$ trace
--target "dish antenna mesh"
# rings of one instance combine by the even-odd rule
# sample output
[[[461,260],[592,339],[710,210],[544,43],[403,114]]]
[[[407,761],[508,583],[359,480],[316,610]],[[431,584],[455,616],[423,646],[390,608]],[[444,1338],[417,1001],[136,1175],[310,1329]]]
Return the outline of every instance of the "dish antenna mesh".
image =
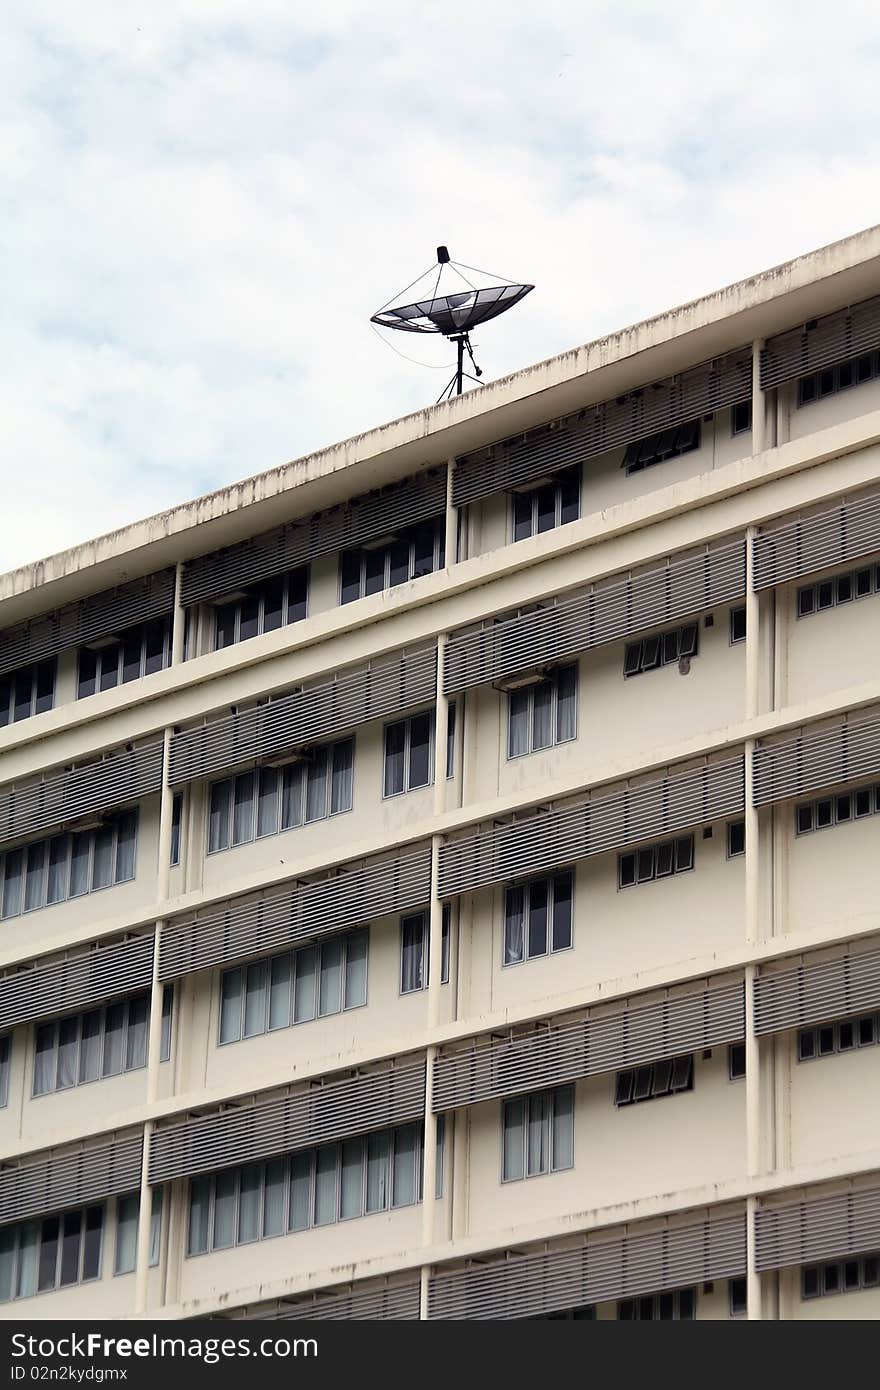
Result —
[[[469,336],[470,330],[506,312],[534,288],[531,284],[514,283],[501,277],[493,277],[471,267],[452,261],[447,247],[442,245],[437,248],[437,262],[372,316],[371,323],[386,328],[418,334],[441,334],[457,345],[457,364],[453,376],[439,397],[439,401],[462,393],[465,378],[477,382],[482,373],[475,363]],[[422,284],[428,293],[414,299],[408,297]],[[473,375],[463,369],[466,353],[473,368]],[[456,283],[448,292],[440,293],[448,287],[454,276]]]

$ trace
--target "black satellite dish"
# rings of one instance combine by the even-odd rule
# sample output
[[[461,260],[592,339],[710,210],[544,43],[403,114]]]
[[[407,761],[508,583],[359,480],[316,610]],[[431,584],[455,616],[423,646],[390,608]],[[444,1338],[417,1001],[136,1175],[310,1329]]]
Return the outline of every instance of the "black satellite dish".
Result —
[[[483,374],[474,361],[469,336],[470,330],[506,312],[534,288],[532,284],[517,284],[451,261],[447,247],[437,247],[437,271],[432,267],[394,298],[399,302],[390,301],[371,317],[371,322],[381,327],[419,334],[441,334],[457,345],[457,369],[438,400],[462,393],[464,378],[475,381]],[[447,283],[453,275],[465,288],[456,287],[452,292],[440,294],[441,279],[445,274]],[[401,303],[422,281],[427,282],[428,295]],[[474,376],[464,371],[465,351],[473,364]],[[463,271],[487,283],[474,283]]]

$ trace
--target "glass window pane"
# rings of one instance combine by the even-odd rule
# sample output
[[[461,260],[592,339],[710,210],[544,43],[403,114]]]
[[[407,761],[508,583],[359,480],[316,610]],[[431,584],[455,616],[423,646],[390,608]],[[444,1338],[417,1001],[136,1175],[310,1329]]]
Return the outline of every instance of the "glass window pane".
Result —
[[[529,887],[528,957],[545,954],[547,950],[547,909],[548,887],[547,880],[533,880]]]
[[[116,841],[115,882],[118,883],[135,879],[135,870],[137,835],[137,811],[131,811],[121,816],[117,824]]]
[[[208,849],[209,853],[228,848],[229,842],[229,814],[231,794],[231,784],[229,780],[213,784],[211,791],[209,818],[209,838]]]
[[[123,644],[122,653],[122,681],[126,683],[139,678],[141,674],[141,657],[142,647],[140,631],[127,636]]]
[[[530,694],[528,690],[510,691],[508,702],[508,757],[511,758],[527,754],[530,749],[529,739],[530,734],[529,710],[530,706]]]
[[[291,991],[292,957],[289,953],[274,958],[271,963],[270,991],[269,996],[269,1029],[289,1026],[291,1019]]]
[[[348,1009],[365,1005],[367,1001],[367,971],[369,934],[365,929],[351,934],[346,941],[345,990],[344,1007]]]
[[[340,1214],[342,1219],[360,1216],[364,1211],[364,1180],[365,1150],[363,1140],[348,1140],[342,1144],[341,1174]]]
[[[12,692],[12,683],[9,677],[0,676],[0,727],[5,726],[10,722],[10,708]]]
[[[367,1196],[366,1207],[368,1213],[387,1209],[389,1205],[390,1145],[390,1136],[386,1133],[378,1133],[369,1136],[367,1143]]]
[[[124,1031],[126,1006],[123,1002],[107,1006],[105,1014],[104,1040],[102,1073],[104,1077],[117,1074],[123,1070],[124,1054]]]
[[[406,722],[402,721],[386,727],[385,734],[384,780],[384,795],[389,796],[401,793],[405,788],[405,754]]]
[[[221,986],[220,1042],[225,1043],[239,1040],[241,1036],[242,969],[234,969],[223,973]]]
[[[47,892],[47,902],[50,904],[62,901],[67,897],[68,877],[69,839],[65,834],[50,840]]]
[[[99,690],[104,691],[115,687],[118,683],[120,655],[121,651],[119,643],[103,649],[99,654],[100,662],[100,673]]]
[[[515,494],[513,501],[513,540],[518,541],[532,535],[532,494]]]
[[[306,804],[306,822],[322,818],[327,815],[328,754],[326,748],[317,752],[307,767]]]
[[[139,1202],[137,1193],[117,1198],[117,1211],[114,1274],[118,1275],[134,1271],[136,1262],[137,1233]]]
[[[238,1220],[238,1242],[242,1243],[258,1240],[261,1234],[261,1213],[262,1203],[261,1184],[262,1170],[260,1164],[251,1164],[242,1168],[240,1178],[240,1190]]]
[[[279,770],[263,767],[259,774],[259,790],[257,820],[257,836],[273,835],[279,830]]]
[[[143,996],[129,1001],[129,1010],[126,1049],[126,1070],[135,1070],[147,1065],[147,1042],[149,1007],[149,996]]]
[[[418,1152],[417,1129],[415,1125],[409,1125],[396,1129],[393,1138],[393,1177],[392,1200],[394,1208],[412,1204],[416,1201],[417,1187],[416,1161]]]
[[[575,469],[571,473],[565,474],[559,482],[560,498],[560,519],[562,525],[578,519],[579,513],[580,489],[580,479],[579,470]]]
[[[427,934],[424,914],[417,914],[403,920],[401,927],[401,979],[400,988],[402,993],[421,990],[424,984],[423,969],[424,942]]]
[[[94,845],[91,886],[93,890],[98,890],[109,886],[113,879],[114,837],[114,828],[108,825],[101,828],[94,833]]]
[[[56,1216],[43,1218],[41,1225],[38,1272],[38,1291],[55,1288],[57,1279],[57,1263],[60,1228],[60,1219]]]
[[[537,489],[537,530],[539,534],[552,529],[556,523],[556,485],[552,483]]]
[[[33,695],[33,675],[31,667],[17,673],[14,682],[14,701],[13,718],[15,722],[31,716]]]
[[[78,1015],[60,1020],[59,1026],[56,1088],[60,1090],[73,1087],[77,1083],[78,1065],[78,1051],[80,1020]]]
[[[158,619],[146,624],[144,644],[145,653],[144,666],[144,674],[149,675],[164,668],[165,662],[168,623],[166,619]]]
[[[390,547],[390,561],[389,580],[392,587],[407,581],[409,577],[410,543],[408,539],[394,541]]]
[[[431,780],[430,765],[431,716],[427,714],[412,717],[410,724],[409,789],[427,786]]]
[[[545,1093],[530,1096],[528,1103],[528,1127],[527,1172],[529,1176],[545,1173],[549,1170],[550,1110],[550,1099]]]
[[[308,567],[301,567],[291,572],[288,576],[287,622],[290,623],[304,619],[307,615],[308,589]]]
[[[38,1223],[32,1222],[22,1226],[20,1235],[16,1287],[17,1297],[31,1297],[37,1290],[37,1270],[40,1227]]]
[[[152,1190],[151,1205],[149,1267],[156,1267],[159,1262],[161,1241],[164,1188],[155,1186]]]
[[[21,908],[22,888],[23,856],[21,850],[17,849],[9,852],[5,855],[2,912],[4,918],[18,914]]]
[[[447,719],[446,778],[452,777],[454,772],[455,733],[456,723],[456,705],[452,703],[448,706]]]
[[[316,1014],[317,948],[313,946],[297,950],[295,960],[294,1002],[294,1023],[315,1019]]]
[[[228,1248],[233,1245],[235,1240],[236,1172],[234,1170],[218,1173],[214,1179],[214,1206],[212,1240],[212,1249]]]
[[[522,886],[514,886],[506,889],[505,904],[504,965],[523,961],[524,897],[524,890]]]
[[[532,747],[534,751],[551,746],[553,738],[553,689],[551,683],[544,680],[540,685],[533,687]]]
[[[190,1255],[207,1252],[208,1246],[210,1192],[211,1178],[197,1178],[190,1181],[190,1192],[187,1249]]]
[[[572,879],[570,874],[561,874],[554,879],[553,894],[552,950],[556,951],[570,947],[572,940]]]
[[[15,1264],[15,1254],[17,1239],[17,1227],[7,1227],[0,1230],[0,1303],[8,1301],[13,1297],[13,1280]]]
[[[434,568],[435,542],[436,528],[434,524],[429,522],[415,527],[413,534],[413,576],[418,577],[431,573]]]
[[[164,985],[163,992],[161,1022],[160,1053],[160,1063],[170,1060],[171,1050],[174,996],[174,984]]]
[[[283,771],[281,824],[283,830],[302,824],[302,789],[303,775],[301,766],[288,766]]]
[[[259,630],[260,602],[258,594],[252,593],[241,600],[240,607],[239,636],[240,641],[248,640],[258,634]]]
[[[266,581],[262,586],[263,596],[263,632],[268,632],[280,628],[282,624],[284,597],[284,578],[274,578]]]
[[[552,1166],[554,1170],[571,1168],[574,1162],[573,1149],[574,1132],[573,1127],[573,1091],[571,1087],[561,1087],[555,1092],[554,1099]]]
[[[524,1178],[524,1103],[521,1098],[505,1102],[503,1112],[503,1180],[516,1180]]]
[[[291,1159],[291,1179],[289,1229],[294,1230],[307,1229],[311,1223],[312,1154],[307,1152],[294,1154]]]
[[[266,961],[257,961],[247,967],[246,980],[244,1035],[248,1037],[264,1032],[266,1028],[266,1019],[268,980],[268,966]]]
[[[576,738],[577,686],[577,667],[571,666],[559,671],[557,678],[557,697],[556,736],[557,742],[564,742]]]
[[[27,864],[25,890],[25,911],[41,907],[44,902],[44,869],[46,857],[46,847],[45,842],[30,845],[27,852]]]
[[[234,846],[254,839],[255,783],[254,773],[247,773],[236,777],[234,785],[233,825],[232,840]]]
[[[55,1022],[39,1027],[36,1035],[33,1092],[34,1096],[43,1095],[53,1091],[55,1083],[55,1043],[57,1028]]]
[[[180,858],[181,827],[183,798],[182,793],[174,793],[172,804],[172,821],[170,863],[172,867],[179,865]]]
[[[339,1012],[342,1008],[343,960],[343,943],[339,939],[324,943],[321,949],[321,960],[319,1002],[319,1012],[322,1017]]]
[[[315,1175],[315,1206],[314,1223],[317,1226],[337,1221],[337,1159],[338,1151],[335,1145],[320,1149],[316,1152]]]
[[[365,551],[364,560],[364,592],[366,596],[382,591],[385,581],[386,549]]]
[[[90,877],[91,836],[87,833],[73,835],[70,866],[70,875],[69,896],[72,898],[88,892]]]
[[[353,778],[353,744],[351,740],[347,740],[334,746],[332,753],[331,814],[341,813],[350,810],[352,806]]]
[[[101,1070],[102,1039],[101,1034],[102,1013],[98,1008],[83,1015],[81,1023],[79,1062],[79,1083],[95,1081],[100,1076]]]
[[[284,1231],[286,1222],[285,1200],[286,1192],[286,1163],[284,1159],[274,1159],[265,1164],[265,1173],[263,1203],[263,1237],[277,1236]]]
[[[35,713],[45,712],[53,707],[56,675],[56,658],[51,658],[38,664],[36,668],[36,690]]]
[[[359,551],[351,551],[342,553],[340,560],[340,604],[345,604],[360,598],[361,562],[361,556]]]
[[[216,616],[216,650],[223,649],[235,643],[236,635],[237,604],[228,604],[217,609]]]
[[[79,653],[78,674],[78,688],[77,697],[82,698],[94,694],[96,688],[97,654],[85,648]]]

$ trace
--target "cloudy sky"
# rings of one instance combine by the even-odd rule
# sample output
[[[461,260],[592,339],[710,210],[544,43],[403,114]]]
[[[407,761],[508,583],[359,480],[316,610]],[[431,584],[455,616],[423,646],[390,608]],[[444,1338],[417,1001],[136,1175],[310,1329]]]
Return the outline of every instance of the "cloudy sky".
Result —
[[[880,221],[880,8],[870,0],[591,0],[371,0],[5,0],[0,48],[0,442],[4,483],[0,516],[0,568],[10,568],[433,402],[446,380],[447,345],[397,337],[396,346],[432,366],[416,366],[394,354],[369,327],[369,314],[432,262],[437,242],[448,242],[456,259],[538,285],[521,307],[477,336],[488,380]]]

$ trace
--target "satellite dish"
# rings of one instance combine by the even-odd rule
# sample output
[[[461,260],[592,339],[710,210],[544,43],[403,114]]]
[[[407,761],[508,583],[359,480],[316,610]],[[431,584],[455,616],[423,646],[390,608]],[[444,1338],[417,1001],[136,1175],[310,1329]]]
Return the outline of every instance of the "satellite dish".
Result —
[[[441,334],[457,345],[457,363],[454,375],[439,397],[439,401],[463,393],[464,378],[477,382],[482,373],[475,363],[469,337],[470,330],[509,310],[535,287],[530,284],[518,284],[452,261],[446,246],[438,246],[437,263],[370,317],[371,323],[386,328],[418,334]],[[428,293],[414,299],[409,298],[415,288],[423,282]],[[473,365],[473,374],[464,371],[465,352]],[[451,292],[440,293],[443,276],[447,281],[442,288],[450,288]],[[467,277],[463,271],[469,272],[479,284]],[[454,276],[457,283],[449,286]]]

